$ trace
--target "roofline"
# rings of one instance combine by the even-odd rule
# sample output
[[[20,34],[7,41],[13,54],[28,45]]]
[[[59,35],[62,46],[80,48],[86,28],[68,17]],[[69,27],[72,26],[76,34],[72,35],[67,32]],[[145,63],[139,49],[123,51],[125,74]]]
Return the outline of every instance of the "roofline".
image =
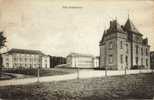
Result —
[[[88,57],[94,57],[94,56],[90,54],[86,54],[76,53],[72,52],[74,53],[69,53],[71,54],[67,55],[67,57],[71,56],[75,56]]]
[[[45,55],[42,51],[38,50],[25,49],[21,49],[13,48],[6,52],[6,53],[10,54],[14,53],[25,54],[36,54]],[[11,53],[11,50],[14,50],[25,51],[33,52],[31,53],[24,52],[22,53],[23,52],[19,52],[17,51],[18,52],[12,51]],[[36,53],[33,53],[34,51]]]

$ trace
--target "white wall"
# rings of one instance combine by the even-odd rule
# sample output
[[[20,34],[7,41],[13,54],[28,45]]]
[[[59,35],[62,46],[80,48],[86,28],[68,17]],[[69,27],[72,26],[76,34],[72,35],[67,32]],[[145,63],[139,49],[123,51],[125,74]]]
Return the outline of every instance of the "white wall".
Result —
[[[48,56],[43,56],[42,59],[42,68],[50,68],[50,57]]]
[[[85,68],[94,68],[94,61],[93,57],[83,56],[68,56],[67,59],[67,63],[68,67],[72,67]]]

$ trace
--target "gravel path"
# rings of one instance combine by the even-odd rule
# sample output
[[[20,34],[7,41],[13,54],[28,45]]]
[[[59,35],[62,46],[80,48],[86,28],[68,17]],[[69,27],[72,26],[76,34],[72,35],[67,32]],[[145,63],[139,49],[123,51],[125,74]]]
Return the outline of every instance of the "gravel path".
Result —
[[[81,79],[89,78],[98,77],[105,77],[105,71],[99,70],[83,70],[79,71],[79,74],[75,73],[71,74],[61,75],[49,76],[41,77],[39,78],[39,82],[46,82],[59,81],[63,81],[68,80],[77,79],[77,77]],[[33,83],[38,82],[38,78],[36,77],[32,78],[18,79],[6,80],[0,81],[0,86],[16,85],[20,85],[29,84]],[[126,74],[131,74],[146,73],[151,73],[152,71],[152,70],[127,70]],[[107,71],[107,76],[114,76],[121,75],[125,75],[125,71]],[[154,69],[153,71],[154,72]]]

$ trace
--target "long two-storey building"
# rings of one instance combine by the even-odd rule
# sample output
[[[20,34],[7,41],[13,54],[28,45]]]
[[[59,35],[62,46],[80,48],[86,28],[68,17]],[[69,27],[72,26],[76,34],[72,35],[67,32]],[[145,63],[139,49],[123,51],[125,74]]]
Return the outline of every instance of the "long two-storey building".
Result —
[[[110,21],[110,27],[106,30],[104,30],[104,33],[99,45],[100,47],[100,68],[112,70],[116,70],[133,69],[149,69],[150,67],[150,47],[148,43],[148,39],[147,38],[143,38],[143,36],[138,30],[129,18],[128,19],[125,24],[126,25],[120,25],[117,21],[117,20]]]
[[[46,55],[40,51],[38,50],[34,50],[18,49],[13,49],[15,48],[12,49],[7,52],[2,54],[2,63],[5,68],[20,68],[18,67],[23,68],[39,68],[37,67],[46,68],[50,68],[50,59],[48,55]]]
[[[97,68],[99,65],[99,61],[98,57],[94,57],[93,55],[86,54],[74,53],[70,53],[67,57],[67,67],[78,68]]]

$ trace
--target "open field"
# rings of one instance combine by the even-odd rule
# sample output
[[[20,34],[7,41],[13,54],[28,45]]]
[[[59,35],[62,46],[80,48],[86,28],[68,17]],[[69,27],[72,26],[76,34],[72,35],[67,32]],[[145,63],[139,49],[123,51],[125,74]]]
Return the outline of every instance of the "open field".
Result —
[[[10,86],[0,87],[0,98],[10,100],[101,100],[122,99],[120,100],[129,99],[152,99],[154,96],[154,75],[153,73],[149,73],[147,74],[141,74],[122,76],[115,76],[104,78],[94,78],[86,79],[74,80],[64,81],[45,83],[38,83],[26,85],[14,86]]]

